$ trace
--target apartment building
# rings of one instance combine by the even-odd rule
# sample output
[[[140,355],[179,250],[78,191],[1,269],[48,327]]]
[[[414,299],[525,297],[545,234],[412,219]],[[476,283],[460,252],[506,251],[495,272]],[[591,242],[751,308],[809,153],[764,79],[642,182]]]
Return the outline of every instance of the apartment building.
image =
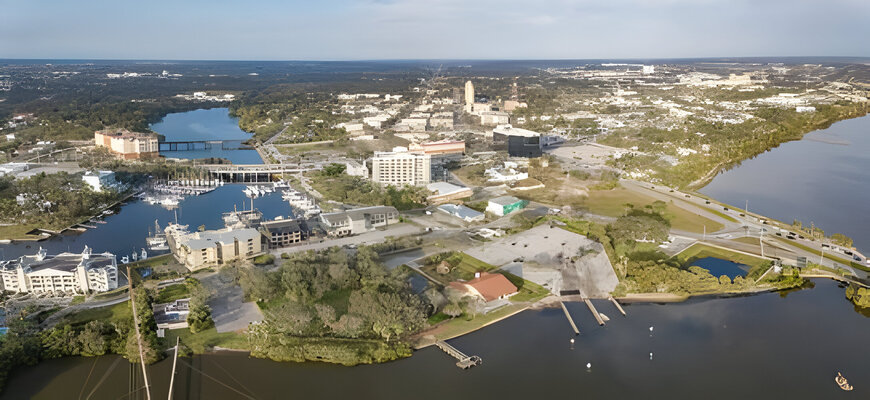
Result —
[[[262,236],[258,230],[251,228],[236,229],[228,228],[218,230],[189,233],[184,230],[174,228],[173,224],[166,228],[167,239],[170,249],[177,260],[192,270],[203,268],[212,265],[220,265],[235,260],[247,259],[263,252]]]
[[[344,236],[360,234],[374,230],[379,227],[384,227],[390,224],[398,223],[398,212],[395,207],[387,206],[372,206],[330,213],[326,213],[320,214],[320,220],[330,236]]]
[[[110,253],[92,254],[91,248],[85,247],[81,254],[65,252],[54,256],[48,256],[46,251],[42,248],[34,255],[23,256],[13,260],[0,261],[0,289],[7,291],[23,293],[63,292],[70,293],[104,292],[118,288],[118,275],[116,259],[115,255]]]

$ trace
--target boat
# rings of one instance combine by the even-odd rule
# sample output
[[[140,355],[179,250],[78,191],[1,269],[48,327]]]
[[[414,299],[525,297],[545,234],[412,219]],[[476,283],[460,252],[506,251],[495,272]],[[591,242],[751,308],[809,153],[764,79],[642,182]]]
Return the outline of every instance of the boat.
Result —
[[[845,391],[849,391],[853,390],[853,386],[850,385],[845,377],[839,372],[837,377],[835,377],[835,381],[840,388]]]
[[[148,255],[145,249],[143,247],[141,250],[140,259],[143,260],[147,259]]]
[[[122,264],[126,264],[130,262],[129,257],[130,256],[123,256],[120,261],[121,261]]]

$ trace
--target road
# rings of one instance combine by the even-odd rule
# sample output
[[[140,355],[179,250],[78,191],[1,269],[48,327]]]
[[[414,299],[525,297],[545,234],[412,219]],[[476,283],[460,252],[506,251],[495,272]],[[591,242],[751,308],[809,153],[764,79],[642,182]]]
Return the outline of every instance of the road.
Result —
[[[271,250],[270,253],[278,257],[283,253],[292,253],[310,250],[318,250],[336,246],[371,244],[383,242],[388,237],[399,237],[421,233],[425,230],[421,227],[410,223],[400,223],[383,230],[377,230],[358,235],[348,237],[329,239],[319,242],[308,243],[301,245]]]

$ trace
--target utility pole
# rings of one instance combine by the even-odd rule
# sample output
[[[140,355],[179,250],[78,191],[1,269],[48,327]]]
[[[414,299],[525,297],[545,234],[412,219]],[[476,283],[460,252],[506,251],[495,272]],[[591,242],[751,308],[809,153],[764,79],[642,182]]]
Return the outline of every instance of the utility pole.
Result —
[[[173,394],[173,387],[176,368],[180,338],[178,336],[175,348],[173,363],[172,371],[170,379],[169,391],[168,396],[168,400],[172,400]]]
[[[763,236],[764,231],[760,230],[759,240],[761,251],[761,257],[764,258],[763,238]]]
[[[139,325],[139,321],[134,298],[133,289],[133,285],[130,266],[128,264],[127,269],[127,274],[131,305],[134,321],[134,325],[136,333],[141,366],[142,366],[142,370],[144,379],[146,395],[147,400],[151,400],[150,389],[144,357],[144,354],[142,346],[142,339]]]
[[[706,241],[706,225],[703,225],[703,241]]]

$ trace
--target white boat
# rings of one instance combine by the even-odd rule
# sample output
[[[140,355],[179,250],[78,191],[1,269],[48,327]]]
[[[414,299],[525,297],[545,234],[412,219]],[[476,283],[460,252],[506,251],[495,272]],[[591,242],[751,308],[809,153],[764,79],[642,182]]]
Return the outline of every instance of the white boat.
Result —
[[[140,255],[140,259],[143,260],[147,259],[148,255],[145,249],[143,248],[142,247]]]
[[[130,262],[129,256],[123,256],[120,261],[121,261],[122,264],[126,264]]]

